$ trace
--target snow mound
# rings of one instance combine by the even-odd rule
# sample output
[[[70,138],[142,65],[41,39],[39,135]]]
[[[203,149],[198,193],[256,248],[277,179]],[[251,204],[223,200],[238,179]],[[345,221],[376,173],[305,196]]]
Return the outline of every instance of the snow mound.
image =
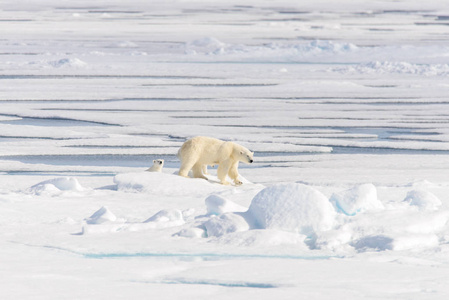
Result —
[[[224,43],[213,37],[203,37],[205,38],[198,39],[190,42],[186,44],[186,51],[185,49],[186,54],[195,54],[200,53],[213,54],[217,54],[224,53],[225,49],[225,47],[230,47]]]
[[[113,222],[117,220],[117,218],[106,206],[102,207],[91,216],[90,217],[86,219],[86,223],[89,224],[101,224],[109,222]]]
[[[299,233],[310,236],[317,232],[331,229],[333,225],[335,216],[335,212],[332,206],[326,197],[318,191],[306,185],[294,183],[276,185],[266,188],[260,192],[254,197],[246,215],[249,220],[254,222],[255,226],[260,229],[270,229],[281,230]]]
[[[419,190],[414,190],[409,192],[408,192],[406,197],[404,201],[409,203],[410,205],[418,207],[421,210],[438,210],[442,203],[440,199],[430,192]]]
[[[203,179],[185,178],[177,175],[154,172],[139,172],[135,173],[128,173],[116,175],[114,178],[114,182],[117,186],[118,191],[146,193],[150,193],[156,195],[179,196],[206,196],[215,192],[226,189],[225,186],[217,184],[212,184],[208,181]]]
[[[62,191],[71,191],[80,192],[85,190],[80,184],[76,178],[70,177],[60,177],[44,181],[32,186],[29,191],[37,195],[52,194],[60,193]]]
[[[182,211],[174,209],[168,210],[162,210],[151,217],[144,222],[132,223],[128,223],[123,219],[119,219],[109,210],[105,207],[103,207],[90,217],[85,220],[87,224],[83,227],[82,234],[96,234],[103,233],[126,232],[136,232],[149,230],[171,228],[185,224]]]
[[[250,229],[250,226],[246,220],[242,215],[231,213],[227,213],[221,215],[217,217],[213,217],[204,223],[208,237],[214,236],[218,237],[229,233],[246,231]]]
[[[354,66],[350,66],[335,68],[332,69],[332,71],[348,74],[354,73],[359,74],[409,74],[413,75],[434,76],[449,76],[449,64],[414,64],[406,62],[373,61],[373,62],[364,63]]]
[[[56,61],[52,61],[48,62],[49,65],[55,68],[83,68],[87,66],[88,64],[85,62],[77,58],[64,58]]]
[[[207,214],[221,215],[221,214],[229,212],[243,212],[247,211],[247,208],[239,205],[231,201],[217,195],[211,195],[205,199],[205,201],[207,209]]]
[[[173,209],[169,210],[162,210],[157,213],[145,221],[144,223],[156,222],[159,223],[165,223],[172,222],[181,225],[185,223],[184,220],[182,211],[176,209]]]
[[[353,216],[360,212],[372,210],[380,210],[384,208],[383,204],[378,200],[376,187],[372,184],[362,184],[347,190],[337,193],[335,193],[331,196],[330,201],[334,206],[336,210],[350,216]]]

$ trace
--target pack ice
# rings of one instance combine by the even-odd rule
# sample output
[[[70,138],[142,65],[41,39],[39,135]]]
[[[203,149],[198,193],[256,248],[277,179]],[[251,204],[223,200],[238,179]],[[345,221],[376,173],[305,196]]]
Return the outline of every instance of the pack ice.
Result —
[[[387,0],[244,1],[231,0],[199,1],[186,0],[70,1],[21,1],[5,0],[0,2],[0,237],[0,299],[238,299],[369,299],[422,300],[449,299],[449,142],[449,46],[449,11],[445,0]],[[209,136],[238,143],[255,152],[255,162],[250,165],[239,164],[242,186],[222,186],[216,178],[216,167],[208,166],[208,180],[185,178],[174,175],[180,166],[176,154],[183,142],[195,136]],[[155,158],[164,160],[163,173],[144,172]]]
[[[411,189],[404,198],[392,202],[379,200],[376,186],[372,184],[362,184],[343,190],[333,192],[329,198],[314,187],[300,183],[283,183],[266,187],[249,182],[240,188],[222,186],[217,182],[184,178],[171,174],[142,172],[118,174],[114,179],[116,186],[111,192],[130,194],[140,194],[159,199],[161,207],[166,199],[186,199],[186,203],[192,203],[187,199],[197,199],[204,203],[198,207],[169,207],[163,208],[139,222],[127,220],[125,216],[118,216],[104,206],[87,219],[82,231],[86,234],[164,230],[171,242],[176,244],[176,237],[203,239],[209,243],[218,243],[222,245],[258,245],[273,246],[273,240],[277,240],[276,245],[295,244],[301,249],[305,247],[311,251],[330,251],[336,255],[370,251],[401,250],[436,247],[441,242],[445,243],[449,210],[441,209],[441,201],[431,192]],[[54,183],[62,179],[53,179]],[[79,190],[74,184],[73,190]]]

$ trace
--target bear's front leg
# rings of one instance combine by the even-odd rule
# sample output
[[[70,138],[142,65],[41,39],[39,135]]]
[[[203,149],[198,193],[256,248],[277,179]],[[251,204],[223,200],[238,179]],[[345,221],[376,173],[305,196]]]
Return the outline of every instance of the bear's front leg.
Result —
[[[226,181],[226,176],[228,175],[230,167],[231,167],[231,162],[229,159],[222,162],[220,162],[217,171],[217,176],[220,181],[221,184],[225,185],[229,185],[229,182]]]
[[[229,170],[228,175],[234,182],[235,185],[242,185],[243,183],[238,179],[239,175],[238,170],[238,160],[231,165],[231,166]]]

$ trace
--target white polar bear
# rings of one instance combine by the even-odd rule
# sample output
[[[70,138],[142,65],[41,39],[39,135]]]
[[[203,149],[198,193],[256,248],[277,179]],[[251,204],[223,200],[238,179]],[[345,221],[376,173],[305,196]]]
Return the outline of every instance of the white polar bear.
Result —
[[[203,165],[202,167],[202,171],[204,175],[209,175],[207,167],[209,166],[207,165]],[[215,167],[215,165],[210,165],[210,167]]]
[[[164,164],[164,160],[162,159],[156,159],[158,160],[153,160],[153,165],[148,169],[145,171],[154,172],[161,172]]]
[[[242,183],[238,178],[238,165],[239,161],[246,163],[253,163],[253,153],[246,148],[233,142],[226,142],[218,139],[202,136],[198,136],[186,141],[181,147],[178,152],[178,157],[181,161],[181,166],[179,172],[179,176],[188,177],[189,170],[192,170],[194,178],[199,178],[208,179],[203,175],[203,171],[207,165],[218,165],[217,176],[220,181],[220,183],[225,185],[229,184],[226,180],[227,175],[233,180],[236,185],[241,185]]]

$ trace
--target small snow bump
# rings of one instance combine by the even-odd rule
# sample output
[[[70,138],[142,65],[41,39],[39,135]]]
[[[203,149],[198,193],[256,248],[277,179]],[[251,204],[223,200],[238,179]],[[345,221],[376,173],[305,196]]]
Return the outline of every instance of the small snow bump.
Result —
[[[87,66],[88,64],[85,62],[77,58],[65,58],[54,61],[52,61],[48,62],[49,65],[55,68],[83,68]]]
[[[330,201],[334,206],[336,210],[350,216],[353,216],[360,212],[372,210],[380,210],[384,209],[383,204],[378,200],[377,195],[377,191],[376,187],[372,184],[361,184],[350,189],[336,193],[331,196]]]
[[[90,217],[86,219],[86,223],[89,224],[101,224],[109,222],[113,222],[117,220],[116,216],[110,211],[107,207],[103,206],[91,216]]]
[[[441,200],[432,193],[427,191],[419,190],[413,190],[408,192],[406,198],[405,196],[404,202],[408,203],[412,206],[418,207],[418,209],[423,210],[427,210],[431,211],[438,210],[439,208],[442,204]]]

